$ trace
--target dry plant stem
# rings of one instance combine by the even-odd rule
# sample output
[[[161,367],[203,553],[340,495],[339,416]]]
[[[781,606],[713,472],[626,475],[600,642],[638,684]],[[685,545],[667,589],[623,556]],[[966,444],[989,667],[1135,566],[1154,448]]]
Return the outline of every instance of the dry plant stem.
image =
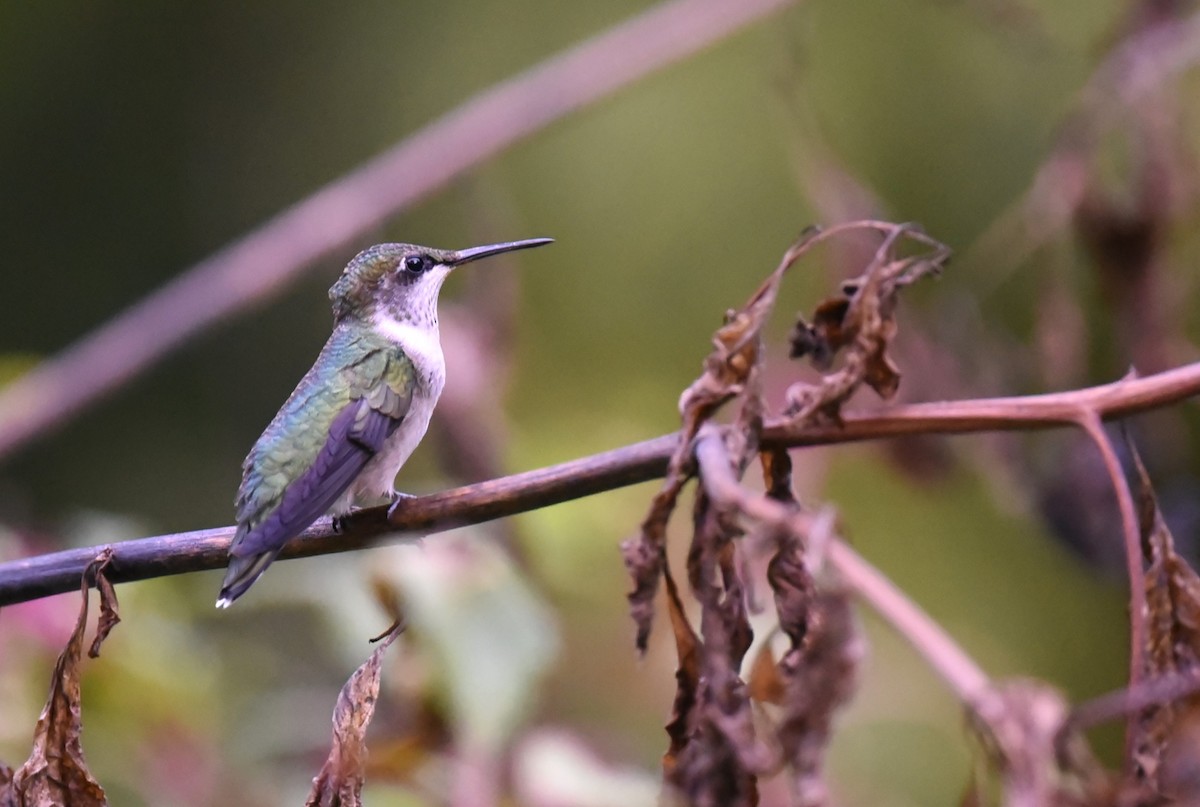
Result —
[[[0,391],[0,458],[81,410],[90,402],[122,385],[212,324],[276,295],[308,265],[380,224],[386,218],[424,198],[467,171],[564,116],[724,38],[743,27],[796,1],[792,0],[672,0],[655,7],[484,92],[357,169],[336,180],[198,265]]]
[[[1064,732],[1083,731],[1123,716],[1136,715],[1149,707],[1177,702],[1200,692],[1200,675],[1193,669],[1165,676],[1147,679],[1137,688],[1127,687],[1105,694],[1081,704],[1073,710]]]
[[[1120,461],[1098,415],[1093,411],[1080,412],[1078,420],[1079,426],[1084,429],[1100,451],[1114,490],[1121,516],[1130,589],[1130,660],[1129,687],[1134,690],[1140,686],[1146,668],[1145,655],[1148,644],[1147,607],[1141,533],[1136,506]],[[1126,759],[1131,758],[1137,717],[1135,713],[1129,715],[1126,736]]]
[[[961,702],[971,709],[976,709],[991,689],[990,679],[966,652],[962,650],[948,633],[891,581],[847,544],[835,538],[827,547],[827,559],[839,572],[843,581],[849,585],[904,637],[954,691]]]
[[[867,602],[905,638],[954,691],[960,700],[969,707],[979,704],[990,688],[990,681],[983,671],[938,624],[885,576],[841,540],[832,537],[825,549],[825,558],[840,574],[842,580]],[[695,455],[701,469],[700,479],[711,498],[757,520],[771,523],[793,532],[803,539],[809,534],[810,516],[774,500],[753,493],[742,486],[735,477],[728,452],[719,431],[707,426],[695,442]]]
[[[661,477],[679,438],[672,434],[569,462],[405,501],[388,517],[384,508],[367,509],[351,519],[344,534],[334,533],[325,518],[288,545],[280,557],[286,559],[360,549],[377,543],[380,535],[398,532],[426,534],[503,517]],[[1175,403],[1200,393],[1200,362],[1165,372],[1074,391],[1033,396],[919,404],[892,407],[879,414],[844,415],[843,424],[804,428],[767,422],[761,438],[763,448],[826,445],[915,434],[958,434],[1004,430],[1029,430],[1077,424],[1080,411],[1091,411],[1102,420],[1114,419]],[[108,579],[122,582],[225,567],[232,526],[119,542]],[[0,564],[0,606],[74,590],[85,567],[101,548],[89,546]]]

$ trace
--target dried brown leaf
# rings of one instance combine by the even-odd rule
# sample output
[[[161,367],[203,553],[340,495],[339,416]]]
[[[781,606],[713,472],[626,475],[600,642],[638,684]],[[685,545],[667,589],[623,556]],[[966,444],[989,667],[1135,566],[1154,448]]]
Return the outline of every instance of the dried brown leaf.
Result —
[[[759,333],[763,324],[761,318],[754,316],[752,310],[727,311],[725,323],[714,333],[712,341],[713,349],[704,362],[704,373],[681,394],[679,406],[685,422],[692,421],[696,427],[715,412],[717,408],[739,392],[758,360],[760,353]]]
[[[856,686],[859,666],[865,653],[865,641],[854,617],[848,595],[837,589],[815,594],[806,608],[806,616],[809,626],[802,645],[788,652],[778,666],[785,685],[784,708],[776,729],[784,760],[789,767],[796,803],[807,807],[829,804],[828,791],[823,774],[823,764],[829,742],[833,716],[837,709],[850,700]]]
[[[667,604],[677,651],[676,692],[669,721],[665,727],[669,737],[669,747],[663,758],[664,775],[668,781],[675,781],[680,756],[691,740],[697,722],[696,711],[700,678],[700,641],[686,615],[676,584],[668,566],[664,563],[663,574],[667,596]]]
[[[374,712],[379,690],[382,658],[388,647],[404,629],[402,622],[382,639],[369,657],[350,678],[340,692],[333,712],[333,730],[331,752],[315,779],[305,807],[361,807],[361,793],[365,777],[367,753],[365,734]]]
[[[682,490],[691,475],[690,443],[692,434],[683,435],[671,459],[663,485],[652,501],[650,509],[643,521],[638,535],[622,542],[620,548],[626,568],[635,586],[627,596],[631,614],[637,630],[635,644],[638,654],[645,654],[655,612],[654,601],[659,582],[666,568],[665,550],[667,526]],[[699,428],[698,421],[692,420],[688,428]]]
[[[1151,680],[1195,668],[1200,658],[1200,577],[1176,551],[1173,537],[1163,518],[1147,471],[1136,448],[1126,436],[1137,479],[1135,493],[1142,543],[1149,562],[1145,575],[1147,619],[1147,645],[1144,656],[1146,678]],[[1137,777],[1157,791],[1159,784],[1159,771],[1182,716],[1190,712],[1200,700],[1193,696],[1180,702],[1169,701],[1153,705],[1143,711],[1135,727],[1130,746]]]
[[[870,348],[865,357],[865,368],[863,381],[877,393],[883,400],[890,400],[898,391],[901,376],[897,366],[887,353],[891,337],[882,338],[874,338],[870,340]],[[894,327],[889,329],[894,334]]]
[[[784,659],[790,664],[796,664],[794,658],[801,650],[808,631],[812,604],[816,595],[813,579],[804,562],[802,546],[798,537],[790,532],[781,532],[778,541],[778,548],[768,565],[767,577],[774,594],[780,629],[790,640],[791,646]]]
[[[620,548],[626,568],[635,586],[627,596],[630,607],[630,613],[636,627],[635,645],[639,654],[645,654],[647,647],[655,610],[654,602],[660,580],[663,575],[665,558],[662,538],[644,533],[622,542]]]
[[[757,775],[774,765],[774,756],[756,739],[753,713],[746,686],[736,672],[753,638],[733,539],[742,533],[733,514],[716,505],[703,488],[697,492],[693,517],[695,532],[688,558],[688,574],[691,587],[701,607],[701,640],[698,644],[689,626],[682,636],[688,643],[677,648],[681,654],[681,671],[688,670],[688,676],[680,679],[675,717],[681,716],[687,706],[686,731],[678,720],[669,728],[673,744],[666,768],[667,781],[692,804],[746,806],[757,804]],[[717,431],[711,430],[706,438],[719,452],[717,459],[732,466],[727,445]],[[672,599],[673,614],[683,614],[676,594]]]
[[[114,587],[103,572],[111,559],[112,554],[109,550],[106,555],[102,555],[103,561],[96,565],[94,582],[99,595],[101,612],[98,621],[97,630],[88,652],[89,658],[97,658],[100,653],[100,647],[114,627],[120,622],[118,601]]]
[[[808,356],[817,370],[828,371],[838,353],[843,354],[842,368],[824,376],[818,384],[799,383],[787,391],[788,412],[797,423],[804,423],[819,417],[831,422],[840,422],[840,407],[864,383],[884,399],[890,399],[897,392],[900,380],[899,369],[888,353],[898,330],[895,315],[899,291],[922,277],[939,272],[950,252],[905,224],[884,229],[884,240],[864,274],[843,284],[841,296],[827,299],[817,307],[811,324],[799,317],[791,335],[791,356]],[[915,239],[931,250],[927,256],[899,258],[896,254],[900,241],[906,238]]]
[[[116,623],[109,618],[109,624],[105,628],[104,601],[116,602],[102,570],[112,559],[112,548],[106,548],[87,567],[81,580],[81,605],[76,625],[55,666],[49,698],[37,722],[31,755],[0,794],[7,793],[13,804],[23,807],[54,807],[59,804],[74,807],[103,807],[108,803],[103,789],[88,770],[81,744],[82,729],[80,667],[85,630],[87,625],[89,580],[95,579],[101,591],[102,611],[100,630],[105,633]],[[99,634],[92,648],[97,649],[104,636]]]

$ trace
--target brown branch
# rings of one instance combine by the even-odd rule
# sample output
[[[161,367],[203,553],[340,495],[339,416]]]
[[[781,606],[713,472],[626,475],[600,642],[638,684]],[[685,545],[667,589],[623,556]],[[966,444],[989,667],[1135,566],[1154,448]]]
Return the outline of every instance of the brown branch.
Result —
[[[361,549],[376,544],[381,535],[399,532],[424,535],[519,513],[661,477],[679,438],[672,434],[577,460],[405,501],[389,516],[384,508],[365,509],[350,520],[343,534],[335,533],[325,518],[289,544],[280,557],[285,559]],[[1027,430],[1077,424],[1080,411],[1090,410],[1105,421],[1175,403],[1200,393],[1200,362],[1143,378],[1128,377],[1112,383],[1075,391],[1031,396],[917,404],[894,407],[877,414],[846,415],[842,426],[798,427],[768,423],[763,430],[763,448],[824,445],[917,434],[958,434],[1004,430]],[[116,553],[108,576],[115,583],[224,567],[232,526],[114,543]],[[74,589],[87,563],[100,551],[100,546],[68,550],[0,564],[0,607]]]
[[[649,74],[682,59],[795,0],[669,0],[488,90],[285,211],[258,229],[205,260],[0,391],[0,459],[69,418],[96,399],[122,385],[213,324],[277,295],[310,264],[379,225],[384,219],[430,195],[460,175],[571,112],[595,102]]]
[[[963,705],[972,710],[978,710],[992,690],[992,683],[984,671],[954,640],[949,633],[887,577],[844,542],[834,539],[828,547],[828,560],[838,571],[842,579],[906,640],[953,690]]]

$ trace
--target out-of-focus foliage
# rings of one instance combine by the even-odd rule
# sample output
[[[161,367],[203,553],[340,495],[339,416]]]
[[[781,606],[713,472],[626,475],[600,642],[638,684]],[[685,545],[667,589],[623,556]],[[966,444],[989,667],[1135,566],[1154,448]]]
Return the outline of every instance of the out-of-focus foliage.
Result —
[[[676,398],[695,374],[724,311],[742,302],[805,225],[870,214],[919,223],[958,254],[952,273],[905,298],[895,353],[904,401],[1074,387],[1195,355],[1196,217],[1197,77],[1187,63],[1134,108],[1109,107],[1104,132],[1051,173],[1038,173],[1076,125],[1093,72],[1152,13],[1186,19],[1194,4],[1089,0],[799,0],[792,9],[545,131],[370,238],[456,246],[535,234],[556,237],[552,267],[501,267],[519,282],[505,394],[475,393],[500,413],[499,455],[506,470],[524,469],[645,438],[677,426]],[[481,89],[650,5],[640,0],[578,5],[542,0],[298,4],[282,2],[103,5],[54,1],[0,4],[0,229],[4,314],[0,319],[0,381],[55,350],[280,209]],[[519,614],[496,607],[472,627],[539,625],[510,648],[514,665],[405,637],[384,656],[382,694],[369,738],[367,804],[430,804],[460,781],[496,782],[495,763],[516,770],[514,786],[532,804],[586,803],[553,786],[551,775],[591,776],[621,804],[638,803],[660,760],[674,684],[674,648],[663,630],[636,661],[618,542],[633,533],[653,488],[648,486],[536,512],[514,523],[523,581],[485,557]],[[217,573],[123,586],[121,627],[83,670],[85,747],[90,768],[115,805],[300,804],[327,751],[333,701],[383,622],[368,585],[385,551],[279,564],[235,610],[212,612]],[[1055,538],[1102,559],[1117,540],[1115,508],[1092,448],[1065,435],[920,441],[795,453],[797,497],[834,504],[854,545],[924,606],[993,674],[1043,676],[1076,701],[1123,684],[1127,663],[1123,589]],[[325,291],[342,263],[332,259],[267,308],[221,328],[0,468],[0,557],[229,522],[243,454],[314,357],[330,325]],[[970,769],[959,708],[910,651],[868,613],[863,616],[871,653],[829,750],[829,785],[841,805],[953,804]],[[73,627],[78,600],[68,595],[0,611],[0,761],[27,759],[50,672]],[[1138,435],[1180,553],[1193,551],[1198,462],[1193,412],[1148,416]],[[809,310],[841,282],[848,256],[831,248],[785,291],[784,310]],[[509,758],[480,753],[456,768],[446,734],[457,713],[491,739],[515,731]],[[412,493],[456,482],[429,440],[397,482]],[[467,702],[491,664],[526,705]],[[1134,242],[1153,246],[1141,271],[1124,273],[1096,260]],[[1049,207],[1022,207],[1033,187],[1050,190]],[[798,378],[767,377],[769,400]],[[1101,750],[1116,758],[1115,734],[1099,732]],[[762,802],[781,804],[787,793],[767,787]],[[424,686],[444,663],[440,687]]]

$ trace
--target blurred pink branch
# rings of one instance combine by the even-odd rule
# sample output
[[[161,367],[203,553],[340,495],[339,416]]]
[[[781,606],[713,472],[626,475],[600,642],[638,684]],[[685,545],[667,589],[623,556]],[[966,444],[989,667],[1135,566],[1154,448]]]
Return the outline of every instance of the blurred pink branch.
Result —
[[[328,185],[204,261],[0,391],[0,459],[75,414],[97,398],[117,388],[208,327],[277,294],[307,266],[442,187],[466,171],[553,122],[707,46],[795,0],[670,0],[487,90],[370,161]]]
[[[577,460],[404,501],[389,512],[387,508],[364,509],[348,520],[344,534],[333,531],[328,519],[322,519],[285,548],[280,559],[312,556],[365,548],[377,544],[381,535],[400,533],[423,535],[512,515],[661,477],[676,447],[679,434],[672,434]],[[846,414],[841,425],[797,426],[791,423],[767,422],[762,433],[762,448],[791,448],[842,443],[915,434],[958,434],[1078,425],[1081,413],[1089,412],[1106,421],[1169,405],[1200,394],[1200,362],[1142,378],[1132,376],[1096,387],[1041,395],[903,405],[870,414]],[[227,563],[232,526],[115,543],[109,580],[121,582],[220,568]],[[85,547],[0,564],[0,606],[73,590],[79,585],[80,573],[102,548]]]

